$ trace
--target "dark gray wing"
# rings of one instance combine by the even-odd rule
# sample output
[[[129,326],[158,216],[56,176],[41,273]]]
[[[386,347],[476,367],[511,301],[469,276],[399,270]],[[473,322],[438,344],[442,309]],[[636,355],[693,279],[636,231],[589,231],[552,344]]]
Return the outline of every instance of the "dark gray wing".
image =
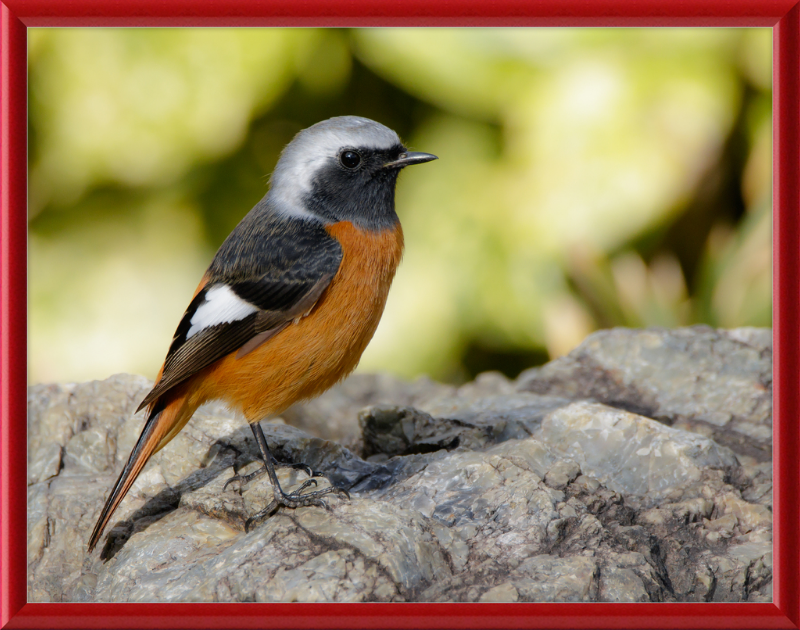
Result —
[[[293,320],[309,311],[322,295],[339,268],[342,258],[341,246],[319,223],[297,220],[276,221],[272,216],[245,224],[257,210],[258,206],[236,228],[221,247],[206,274],[207,282],[198,292],[185,312],[177,328],[163,367],[161,377],[140,405],[140,409],[150,404],[172,388],[214,362],[239,349],[238,356],[242,356],[279,332]],[[241,317],[192,331],[193,321],[198,310],[208,303],[209,291],[222,286],[227,287],[249,307],[250,312]]]

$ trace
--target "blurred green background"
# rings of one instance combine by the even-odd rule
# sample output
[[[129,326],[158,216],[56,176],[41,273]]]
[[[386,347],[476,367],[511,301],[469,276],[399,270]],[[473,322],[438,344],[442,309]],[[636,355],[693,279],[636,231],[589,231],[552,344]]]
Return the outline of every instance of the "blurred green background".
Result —
[[[333,115],[354,114],[373,118],[396,130],[412,149],[436,153],[441,160],[402,173],[396,198],[408,245],[380,326],[358,369],[460,382],[488,368],[510,375],[569,351],[594,329],[614,326],[771,325],[771,29],[671,29],[29,29],[29,381],[79,381],[127,371],[154,377],[198,280],[224,237],[267,190],[268,178],[283,146],[302,128]]]

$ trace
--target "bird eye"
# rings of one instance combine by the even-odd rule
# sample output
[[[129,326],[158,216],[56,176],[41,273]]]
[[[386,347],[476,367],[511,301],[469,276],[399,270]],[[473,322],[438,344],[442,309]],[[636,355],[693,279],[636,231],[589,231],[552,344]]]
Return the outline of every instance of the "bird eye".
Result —
[[[344,167],[350,169],[354,169],[360,165],[361,161],[361,156],[357,152],[350,150],[346,150],[341,153],[340,157],[340,161]]]

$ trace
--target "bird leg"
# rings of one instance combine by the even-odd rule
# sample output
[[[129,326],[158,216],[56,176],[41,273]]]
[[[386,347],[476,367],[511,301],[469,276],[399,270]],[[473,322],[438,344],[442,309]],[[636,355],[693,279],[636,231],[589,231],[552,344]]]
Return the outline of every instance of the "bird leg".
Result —
[[[254,522],[272,514],[281,506],[292,508],[315,505],[314,506],[329,508],[320,498],[331,493],[344,494],[349,500],[350,496],[347,490],[332,485],[321,490],[300,494],[306,489],[317,484],[316,479],[309,479],[293,492],[285,493],[281,487],[275,472],[275,461],[269,449],[267,442],[260,425],[257,421],[250,426],[264,462],[265,467],[245,476],[236,475],[227,481],[223,490],[233,481],[240,481],[244,484],[267,473],[273,486],[273,499],[265,509],[251,517],[245,523],[245,531],[249,531],[249,526]],[[305,471],[310,477],[325,476],[313,470],[305,464],[287,464],[288,467]]]

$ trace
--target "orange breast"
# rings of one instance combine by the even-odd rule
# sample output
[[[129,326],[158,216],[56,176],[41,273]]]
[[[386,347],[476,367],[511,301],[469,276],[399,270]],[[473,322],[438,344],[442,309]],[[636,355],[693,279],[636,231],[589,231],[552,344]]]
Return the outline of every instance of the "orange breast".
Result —
[[[343,250],[343,259],[337,274],[309,315],[294,323],[247,355],[237,359],[235,352],[200,372],[195,378],[197,403],[214,398],[222,399],[242,411],[249,421],[254,422],[282,411],[295,402],[321,393],[353,370],[374,333],[383,311],[390,286],[403,252],[403,234],[400,226],[377,233],[361,230],[349,222],[340,222],[328,227],[327,231],[340,242]]]

